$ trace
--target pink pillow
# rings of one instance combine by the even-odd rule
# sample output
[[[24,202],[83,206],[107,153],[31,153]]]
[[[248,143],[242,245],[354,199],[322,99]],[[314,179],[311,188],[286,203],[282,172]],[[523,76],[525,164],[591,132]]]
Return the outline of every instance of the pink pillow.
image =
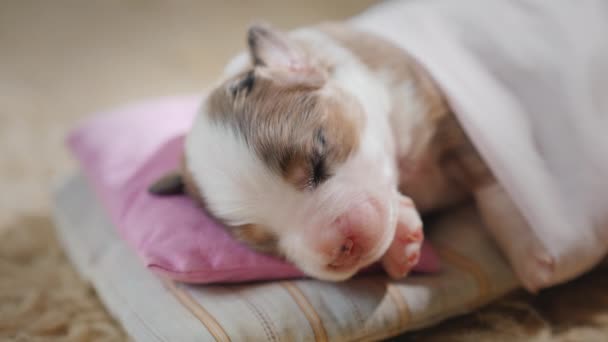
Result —
[[[83,123],[69,135],[68,146],[79,161],[86,176],[121,235],[137,253],[148,267],[154,271],[183,282],[200,283],[234,282],[302,277],[302,273],[291,264],[281,260],[254,252],[231,238],[220,225],[185,196],[165,197],[154,197],[147,192],[148,186],[160,176],[178,165],[183,138],[196,114],[201,97],[195,96],[183,96],[158,99],[124,107],[95,117]],[[429,245],[424,244],[421,260],[414,270],[421,272],[436,272],[439,267],[439,261]],[[369,272],[379,268],[371,267]]]

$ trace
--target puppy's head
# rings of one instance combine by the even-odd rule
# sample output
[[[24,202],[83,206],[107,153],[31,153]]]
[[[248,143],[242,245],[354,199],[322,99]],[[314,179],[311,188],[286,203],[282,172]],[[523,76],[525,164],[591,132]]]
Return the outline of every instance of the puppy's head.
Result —
[[[284,34],[266,26],[255,25],[248,32],[250,62],[210,92],[185,143],[185,161],[181,176],[192,193],[201,198],[207,210],[225,224],[234,236],[257,250],[283,256],[313,277],[328,280],[343,280],[380,258],[394,238],[397,196],[394,169],[387,132],[380,129],[379,120],[345,84],[345,79],[337,80],[332,70]],[[172,187],[182,184],[178,181],[168,184]]]

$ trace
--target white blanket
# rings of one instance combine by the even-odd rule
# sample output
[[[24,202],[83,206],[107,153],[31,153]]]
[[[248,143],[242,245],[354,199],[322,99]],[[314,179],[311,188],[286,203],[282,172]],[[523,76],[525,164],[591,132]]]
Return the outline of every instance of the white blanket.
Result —
[[[517,206],[529,225],[493,234],[516,269],[530,267],[531,256],[541,248],[557,262],[548,284],[554,284],[574,277],[589,269],[605,256],[608,246],[608,62],[608,1],[602,0],[429,0],[384,3],[354,19],[356,25],[387,38],[404,49],[425,66],[445,93],[452,108],[480,153]]]

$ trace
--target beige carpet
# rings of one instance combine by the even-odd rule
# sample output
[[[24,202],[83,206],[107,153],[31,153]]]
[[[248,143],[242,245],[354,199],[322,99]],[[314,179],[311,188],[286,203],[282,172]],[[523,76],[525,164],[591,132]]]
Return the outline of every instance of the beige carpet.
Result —
[[[288,28],[324,19],[344,17],[357,12],[372,1],[366,0],[316,1],[180,1],[136,0],[80,1],[76,0],[40,1],[25,0],[0,2],[0,341],[119,341],[128,339],[120,326],[110,318],[89,285],[80,279],[66,259],[56,239],[49,213],[49,192],[54,179],[74,169],[74,164],[63,148],[63,137],[71,125],[87,113],[144,97],[199,91],[214,80],[226,58],[240,48],[246,24],[258,18],[267,18],[279,27]],[[544,341],[608,341],[608,270],[600,270],[568,285],[547,291],[536,297],[516,294],[477,313],[447,322],[438,327],[402,338],[429,341],[512,341],[521,340]]]

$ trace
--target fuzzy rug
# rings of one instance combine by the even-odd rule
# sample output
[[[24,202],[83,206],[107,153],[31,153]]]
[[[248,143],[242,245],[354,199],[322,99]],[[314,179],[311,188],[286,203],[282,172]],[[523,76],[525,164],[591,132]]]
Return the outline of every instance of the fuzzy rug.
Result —
[[[360,0],[286,2],[277,0],[257,2],[214,1],[170,2],[135,0],[84,2],[73,0],[52,1],[17,1],[0,3],[0,163],[0,330],[0,341],[128,341],[124,331],[109,315],[90,286],[79,277],[66,259],[56,238],[50,215],[49,193],[54,180],[69,173],[75,166],[63,147],[64,134],[77,120],[93,110],[103,109],[135,99],[171,94],[198,92],[215,79],[224,61],[243,45],[245,26],[256,18],[266,18],[280,27],[288,28],[329,18],[342,18],[358,12],[372,1]],[[398,340],[443,341],[608,341],[608,268],[603,267],[569,284],[544,291],[538,296],[516,293],[480,311],[420,332],[403,336]]]

